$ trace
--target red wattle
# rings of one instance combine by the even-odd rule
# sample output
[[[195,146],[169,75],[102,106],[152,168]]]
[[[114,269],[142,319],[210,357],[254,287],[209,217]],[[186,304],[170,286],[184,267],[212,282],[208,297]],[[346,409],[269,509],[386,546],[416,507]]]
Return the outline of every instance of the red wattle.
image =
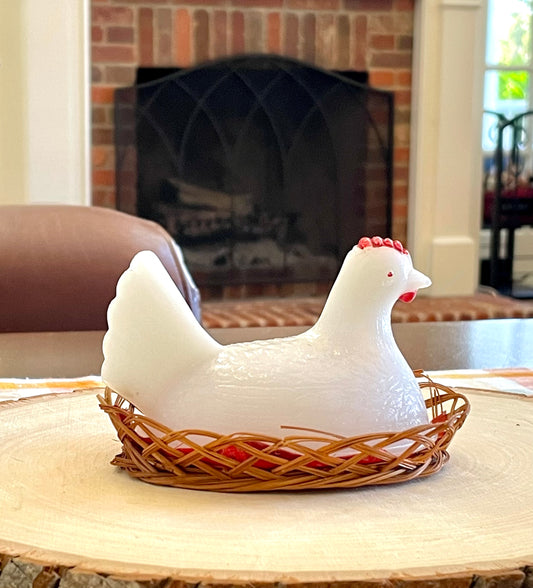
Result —
[[[413,291],[407,292],[403,294],[398,298],[404,302],[408,303],[412,302],[415,298],[417,294],[417,290]]]

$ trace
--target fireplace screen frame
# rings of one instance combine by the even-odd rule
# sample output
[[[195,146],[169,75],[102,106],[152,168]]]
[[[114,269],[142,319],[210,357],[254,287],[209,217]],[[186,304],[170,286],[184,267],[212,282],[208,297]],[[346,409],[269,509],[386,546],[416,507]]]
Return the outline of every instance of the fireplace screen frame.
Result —
[[[364,235],[392,236],[392,172],[394,112],[394,94],[355,81],[344,75],[286,57],[260,54],[229,57],[188,68],[156,80],[115,90],[116,208],[161,223],[183,249],[187,264],[198,286],[317,281],[331,282],[349,249]]]

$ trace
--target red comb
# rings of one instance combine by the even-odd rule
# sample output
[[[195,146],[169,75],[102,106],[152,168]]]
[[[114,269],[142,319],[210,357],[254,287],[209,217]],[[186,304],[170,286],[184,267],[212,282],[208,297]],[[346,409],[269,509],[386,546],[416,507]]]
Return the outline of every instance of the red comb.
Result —
[[[401,242],[397,240],[393,240],[389,238],[382,238],[378,236],[371,237],[373,238],[366,237],[362,237],[359,241],[357,246],[362,249],[369,247],[380,247],[384,246],[392,248],[402,253],[406,254],[409,252],[404,247]]]

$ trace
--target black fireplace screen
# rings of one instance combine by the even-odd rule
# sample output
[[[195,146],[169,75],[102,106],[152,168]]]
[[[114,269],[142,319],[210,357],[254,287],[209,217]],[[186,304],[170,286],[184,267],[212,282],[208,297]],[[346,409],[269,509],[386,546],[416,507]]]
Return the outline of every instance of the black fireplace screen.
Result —
[[[362,235],[391,235],[391,182],[393,95],[353,81],[344,76],[283,57],[268,55],[253,55],[225,59],[184,70],[151,82],[115,91],[115,137],[117,153],[117,209],[161,222],[183,249],[187,263],[198,285],[286,281],[333,280],[346,253]]]

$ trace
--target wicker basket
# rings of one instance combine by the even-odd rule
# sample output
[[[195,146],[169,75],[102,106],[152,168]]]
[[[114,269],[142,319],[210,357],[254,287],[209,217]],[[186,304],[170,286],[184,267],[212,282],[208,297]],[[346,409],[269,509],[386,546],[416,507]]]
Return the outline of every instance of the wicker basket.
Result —
[[[436,473],[449,459],[447,448],[455,433],[462,425],[469,411],[469,401],[462,395],[445,386],[435,383],[419,371],[414,374],[421,379],[420,386],[425,397],[430,423],[395,433],[379,433],[347,437],[321,432],[307,431],[281,439],[250,433],[224,435],[198,430],[175,431],[141,414],[126,400],[109,388],[99,398],[101,408],[109,415],[122,444],[122,453],[116,456],[111,463],[125,470],[133,477],[153,484],[200,490],[235,492],[345,488],[396,483]],[[398,453],[398,445],[406,448]]]

